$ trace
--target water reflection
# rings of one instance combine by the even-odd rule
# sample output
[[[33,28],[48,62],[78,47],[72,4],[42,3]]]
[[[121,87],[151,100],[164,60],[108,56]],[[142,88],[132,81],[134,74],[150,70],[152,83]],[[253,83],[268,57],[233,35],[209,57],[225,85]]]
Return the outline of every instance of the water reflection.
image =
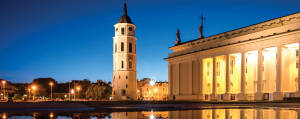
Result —
[[[280,108],[271,108],[267,109],[262,108],[258,109],[209,109],[189,110],[167,111],[150,111],[128,112],[99,112],[95,111],[89,112],[42,112],[22,113],[18,113],[14,112],[14,113],[9,112],[1,113],[0,115],[2,119],[11,119],[9,118],[18,119],[47,119],[45,118],[54,119],[297,119],[300,114],[300,109]]]

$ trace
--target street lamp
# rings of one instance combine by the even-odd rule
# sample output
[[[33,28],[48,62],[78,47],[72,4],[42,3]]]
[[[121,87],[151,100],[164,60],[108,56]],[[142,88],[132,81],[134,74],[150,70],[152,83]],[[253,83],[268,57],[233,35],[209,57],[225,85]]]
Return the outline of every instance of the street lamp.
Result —
[[[35,90],[38,88],[34,85],[32,86],[33,94],[33,100],[35,100]]]
[[[5,98],[6,94],[5,96],[6,92],[6,89],[5,84],[6,86],[6,82],[7,81],[3,80],[1,82],[3,86],[3,94],[4,92],[3,96],[4,100]]]
[[[71,89],[71,93],[73,96],[75,92],[74,89]],[[75,97],[74,95],[74,99],[75,101]]]
[[[77,86],[76,89],[78,93],[78,100],[80,97],[79,93],[81,89],[80,86]],[[75,96],[76,98],[76,95]]]
[[[28,88],[29,96],[28,94],[28,99],[30,99],[30,98],[31,94],[30,96],[31,92],[31,90],[32,89]]]
[[[52,88],[54,84],[55,83],[51,82],[49,83],[51,90],[51,101],[52,99]]]

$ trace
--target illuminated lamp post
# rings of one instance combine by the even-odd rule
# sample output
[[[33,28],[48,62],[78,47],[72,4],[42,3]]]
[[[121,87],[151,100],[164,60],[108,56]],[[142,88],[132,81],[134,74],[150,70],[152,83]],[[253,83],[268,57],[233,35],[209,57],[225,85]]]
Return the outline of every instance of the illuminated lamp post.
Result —
[[[3,86],[3,97],[5,100],[6,94],[6,81],[5,80],[1,80],[3,81],[1,82]]]
[[[75,93],[74,89],[71,89],[70,93],[71,91],[71,95],[75,95],[73,94]],[[74,96],[74,100],[75,100],[75,96]]]
[[[80,86],[77,86],[76,89],[78,93],[78,98],[79,100],[80,96],[79,93],[80,95],[80,90],[81,90]],[[76,98],[76,95],[75,96]]]
[[[36,92],[34,91],[38,88],[34,85],[32,86],[33,96],[33,100],[35,100],[35,98]]]
[[[29,92],[28,97],[29,100],[31,95],[31,90],[32,89],[28,88],[28,94]]]
[[[51,94],[50,98],[52,101],[52,96],[53,96],[52,92],[52,88],[54,84],[55,83],[51,82],[49,83],[51,90]]]

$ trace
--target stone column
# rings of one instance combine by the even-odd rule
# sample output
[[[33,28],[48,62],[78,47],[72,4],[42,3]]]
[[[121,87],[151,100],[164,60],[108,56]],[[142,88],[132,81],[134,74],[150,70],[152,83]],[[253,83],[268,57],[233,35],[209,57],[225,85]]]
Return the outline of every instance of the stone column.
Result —
[[[275,116],[276,114],[275,118],[277,119],[280,119],[281,115],[280,114],[280,109],[275,109],[275,114],[276,112]]]
[[[169,90],[168,92],[169,100],[172,100],[173,93],[172,86],[173,88],[173,83],[172,79],[173,81],[172,76],[172,64],[168,63],[168,84],[169,82],[168,86]]]
[[[229,109],[226,109],[225,112],[225,119],[230,119],[230,113]]]
[[[242,109],[240,111],[240,119],[245,119],[245,111],[246,110]]]
[[[258,72],[257,79],[258,79],[257,86],[257,91],[255,96],[255,100],[261,100],[262,98],[262,80],[263,68],[262,70],[263,66],[263,61],[262,57],[263,59],[262,53],[262,49],[259,49],[258,52],[258,61],[257,65],[258,64],[257,68]]]
[[[245,91],[246,87],[245,88],[246,84],[245,77],[246,79],[245,74],[245,67],[246,69],[245,64],[245,58],[246,60],[245,56],[245,52],[242,52],[241,55],[241,100],[246,100],[246,94],[245,96],[246,92],[246,89]]]
[[[255,119],[264,119],[262,117],[262,113],[263,113],[261,109],[258,109],[256,110],[257,114],[256,113],[257,118]]]
[[[225,98],[226,100],[230,100],[230,93],[229,95],[230,88],[230,84],[229,86],[230,82],[230,73],[229,69],[230,65],[230,60],[229,62],[230,55],[226,55],[226,90],[225,95],[226,93]]]
[[[299,72],[300,66],[300,43],[299,41],[299,45],[298,49],[299,47],[298,53],[299,51],[298,56],[298,86],[297,97],[300,97],[300,70]],[[300,113],[300,112],[299,111],[299,113]]]
[[[281,56],[282,52],[282,49],[280,45],[278,46],[277,47],[276,63],[276,91],[274,96],[274,100],[281,100],[283,99],[283,95],[281,89],[281,83],[282,85],[281,78],[281,62],[282,56],[281,58],[282,54]]]
[[[212,98],[215,99],[216,99],[216,87],[217,89],[216,84],[216,66],[215,68],[216,63],[216,59],[217,58],[213,57],[213,85]]]
[[[199,90],[200,96],[200,100],[204,100],[203,89],[203,62],[201,57],[199,60],[199,86],[200,92]]]

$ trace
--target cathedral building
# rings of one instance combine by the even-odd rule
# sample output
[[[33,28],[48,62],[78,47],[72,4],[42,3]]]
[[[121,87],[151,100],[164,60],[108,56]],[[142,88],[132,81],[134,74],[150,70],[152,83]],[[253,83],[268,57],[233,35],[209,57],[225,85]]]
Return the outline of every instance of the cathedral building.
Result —
[[[133,23],[130,18],[127,14],[127,8],[126,3],[124,3],[123,14],[119,20],[117,24],[114,25],[115,29],[115,35],[113,38],[113,43],[114,47],[113,52],[113,80],[112,99],[115,100],[137,100],[137,94],[136,61],[136,42],[137,38],[135,36],[135,30],[136,26]]]
[[[300,66],[299,61],[300,25],[300,12],[263,22],[211,36],[207,37],[202,36],[203,23],[199,29],[201,35],[197,39],[185,42],[181,42],[179,32],[177,30],[177,40],[175,45],[169,48],[173,51],[165,60],[168,62],[169,100],[220,101],[230,101],[275,100],[281,100],[296,97],[300,97],[300,74],[298,70]]]

